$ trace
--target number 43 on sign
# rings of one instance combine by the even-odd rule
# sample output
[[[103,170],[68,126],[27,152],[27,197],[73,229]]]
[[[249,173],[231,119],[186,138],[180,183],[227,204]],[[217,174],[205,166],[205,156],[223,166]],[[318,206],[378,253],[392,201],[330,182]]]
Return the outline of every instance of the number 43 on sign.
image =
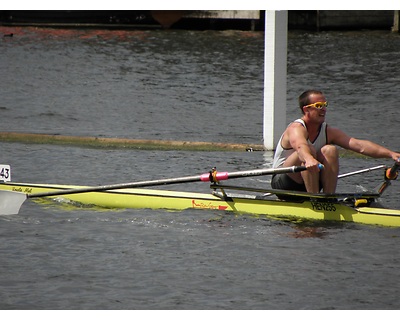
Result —
[[[0,164],[0,181],[2,181],[6,182],[11,181],[11,172],[10,165],[4,165]]]

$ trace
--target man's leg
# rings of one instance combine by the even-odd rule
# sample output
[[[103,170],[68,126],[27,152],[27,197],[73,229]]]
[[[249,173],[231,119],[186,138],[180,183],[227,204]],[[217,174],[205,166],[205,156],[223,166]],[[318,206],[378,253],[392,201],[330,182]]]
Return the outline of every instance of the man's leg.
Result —
[[[299,173],[292,173],[286,174],[294,181],[299,184],[304,184],[306,188],[307,192],[314,193],[318,193],[320,190],[320,172],[311,172],[306,170]],[[297,166],[304,165],[299,158],[297,153],[295,152],[289,156],[286,160],[284,166],[286,167],[293,166]],[[317,155],[315,149],[311,146],[310,146],[312,154],[316,159]]]
[[[337,148],[333,145],[327,145],[322,148],[320,152],[318,152],[317,159],[324,165],[324,169],[321,170],[320,175],[324,193],[335,193],[337,184],[337,178],[339,170],[339,154]]]

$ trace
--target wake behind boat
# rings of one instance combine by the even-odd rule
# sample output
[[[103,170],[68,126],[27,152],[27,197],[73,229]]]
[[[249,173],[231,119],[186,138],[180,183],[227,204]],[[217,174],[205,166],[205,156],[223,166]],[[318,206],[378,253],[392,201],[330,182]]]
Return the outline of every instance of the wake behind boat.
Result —
[[[400,227],[400,210],[394,210],[376,207],[376,201],[384,191],[397,176],[398,166],[397,162],[391,169],[384,166],[353,172],[357,174],[372,169],[385,168],[386,175],[381,185],[377,187],[377,192],[334,194],[311,194],[303,192],[292,192],[284,190],[270,190],[223,185],[220,181],[230,178],[235,178],[269,174],[274,173],[276,169],[266,169],[228,173],[221,173],[214,171],[198,176],[159,180],[95,187],[68,185],[20,183],[6,181],[0,185],[0,209],[2,214],[7,214],[6,210],[15,210],[17,214],[20,207],[27,198],[60,198],[77,204],[108,208],[140,208],[174,210],[198,209],[223,211],[236,213],[279,218],[287,218],[323,220],[334,221],[344,221],[387,226]],[[146,189],[141,187],[179,183],[194,182],[197,181],[209,181],[213,190],[211,194],[204,193]],[[288,201],[276,199],[276,194],[283,194],[293,196],[293,200]],[[305,167],[291,167],[284,170],[303,170]],[[239,191],[246,194],[233,194],[227,190]]]

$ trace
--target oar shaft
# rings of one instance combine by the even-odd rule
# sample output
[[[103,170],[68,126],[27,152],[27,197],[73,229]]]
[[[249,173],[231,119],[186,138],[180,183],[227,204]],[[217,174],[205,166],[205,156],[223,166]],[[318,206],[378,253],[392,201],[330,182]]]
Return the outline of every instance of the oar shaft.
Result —
[[[110,190],[130,188],[144,187],[153,186],[174,184],[190,182],[200,181],[200,176],[193,176],[191,177],[187,177],[168,179],[152,180],[148,181],[134,182],[122,184],[114,184],[101,186],[81,188],[61,190],[59,190],[52,192],[47,192],[31,194],[28,194],[28,198],[43,197],[60,195],[93,192],[98,192]]]
[[[173,178],[138,182],[133,182],[120,184],[116,184],[92,187],[60,190],[52,192],[35,193],[27,195],[28,198],[44,197],[71,194],[91,192],[99,192],[118,189],[131,188],[155,186],[176,184],[183,183],[203,181],[208,182],[216,182],[222,180],[237,178],[266,175],[298,172],[306,170],[306,167],[302,166],[293,166],[289,167],[266,169],[262,169],[243,171],[233,172],[229,173],[227,172],[206,173],[199,176],[193,176]]]
[[[386,168],[386,165],[381,165],[374,167],[360,170],[352,172],[339,175],[338,178],[342,178],[354,175],[363,173],[368,172],[375,170]]]

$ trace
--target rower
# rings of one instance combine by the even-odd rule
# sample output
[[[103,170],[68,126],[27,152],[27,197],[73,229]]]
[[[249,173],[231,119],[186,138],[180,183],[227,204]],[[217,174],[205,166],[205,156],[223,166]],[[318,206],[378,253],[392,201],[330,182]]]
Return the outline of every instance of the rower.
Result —
[[[276,148],[273,163],[274,168],[293,166],[304,166],[308,169],[301,172],[276,175],[272,177],[271,184],[274,189],[280,189],[298,191],[305,191],[311,193],[318,193],[322,191],[326,193],[335,193],[336,191],[339,168],[339,154],[336,146],[375,158],[390,158],[400,164],[400,153],[394,151],[370,141],[351,137],[339,129],[330,126],[325,122],[328,106],[327,99],[321,91],[310,90],[302,93],[299,97],[299,106],[302,113],[302,117],[290,123],[282,135]],[[324,166],[323,171],[318,168],[319,164]]]

